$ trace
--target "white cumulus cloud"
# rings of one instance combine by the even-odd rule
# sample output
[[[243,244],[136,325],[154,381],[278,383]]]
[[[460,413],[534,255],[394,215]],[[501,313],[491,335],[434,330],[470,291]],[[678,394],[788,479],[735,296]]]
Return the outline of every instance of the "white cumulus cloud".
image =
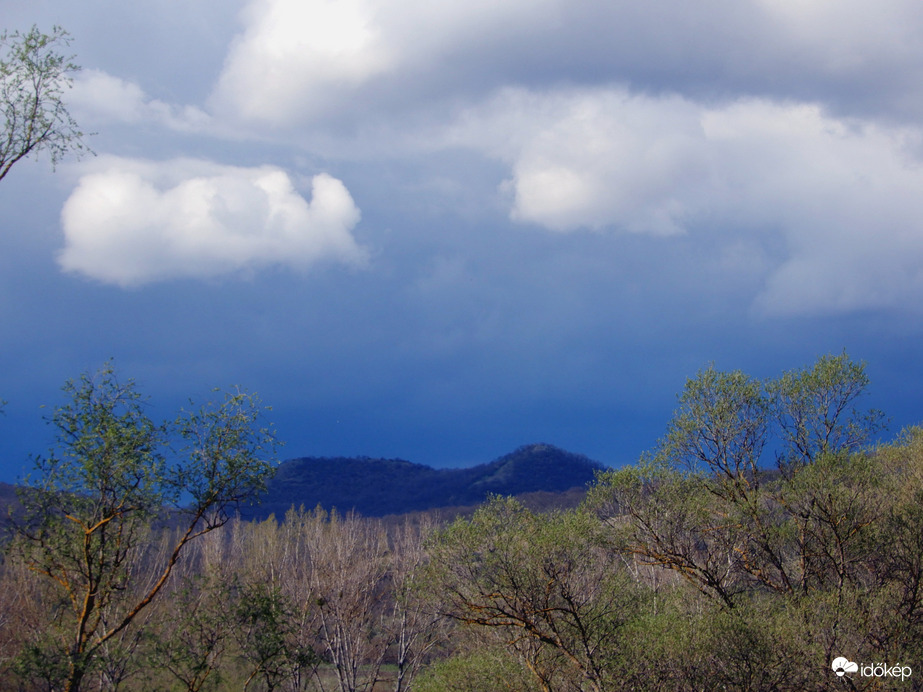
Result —
[[[369,4],[364,0],[253,0],[244,12],[245,30],[232,45],[211,101],[218,107],[227,107],[245,120],[273,124],[286,123],[325,111],[338,102],[336,95],[361,85],[386,69],[391,59],[372,20]]]
[[[553,90],[539,93],[521,89],[505,89],[479,107],[470,109],[443,134],[446,145],[473,147],[508,163],[512,174],[503,186],[512,196],[511,218],[518,221],[534,223],[558,232],[614,227],[627,232],[666,235],[684,232],[687,219],[699,212],[713,192],[712,162],[701,122],[701,108],[677,96],[653,97],[634,95],[623,89]]]
[[[645,3],[547,0],[445,0],[436,4],[397,0],[240,0],[239,30],[228,26],[210,67],[222,66],[203,109],[178,107],[150,97],[134,83],[90,69],[77,80],[74,103],[95,117],[130,123],[157,122],[168,128],[244,140],[275,141],[289,148],[335,160],[433,161],[434,171],[442,154],[460,149],[503,163],[507,170],[503,187],[512,220],[564,233],[587,229],[662,236],[694,234],[693,243],[724,242],[715,255],[742,246],[762,255],[760,274],[766,280],[754,307],[765,313],[816,313],[880,308],[919,299],[923,250],[917,229],[923,221],[920,174],[923,46],[916,38],[923,27],[923,5],[913,0],[885,0],[872,4],[858,0],[710,0],[691,4],[670,0],[654,12]],[[160,205],[204,197],[203,185],[186,179],[154,184],[145,173],[131,193],[139,202],[153,189]],[[119,173],[105,182],[87,176],[79,188],[131,186],[130,175]],[[464,170],[444,173],[464,186]]]
[[[660,235],[720,230],[728,237],[761,236],[784,253],[772,268],[754,307],[765,313],[779,314],[835,312],[884,307],[919,298],[923,289],[923,237],[918,230],[923,224],[923,167],[919,158],[922,138],[919,129],[834,118],[816,105],[743,98],[726,104],[708,104],[682,97],[634,94],[623,88],[536,91],[508,89],[468,112],[444,133],[446,144],[476,148],[510,165],[510,176],[503,187],[511,195],[511,218],[560,232],[599,229]]]
[[[62,209],[61,219],[66,243],[58,258],[61,268],[108,283],[129,287],[177,277],[209,277],[272,266],[303,269],[323,260],[362,265],[368,255],[350,234],[361,214],[343,183],[325,173],[313,177],[311,202],[300,196],[287,172],[271,166],[251,168],[225,166],[199,160],[183,159],[160,162],[108,157],[91,164]]]
[[[71,91],[68,95],[68,103],[81,123],[114,122],[132,124],[151,122],[182,132],[201,131],[210,125],[211,117],[196,106],[176,106],[148,96],[140,86],[133,82],[119,78],[97,69],[89,69],[81,72],[75,80]]]

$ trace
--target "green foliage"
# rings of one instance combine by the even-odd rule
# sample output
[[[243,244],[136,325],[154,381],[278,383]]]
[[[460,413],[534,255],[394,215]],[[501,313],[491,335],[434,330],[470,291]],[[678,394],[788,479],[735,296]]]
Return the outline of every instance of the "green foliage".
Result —
[[[71,59],[58,51],[70,45],[70,34],[56,25],[50,34],[43,34],[34,25],[29,32],[0,33],[0,106],[4,119],[4,126],[0,138],[0,181],[5,177],[13,165],[27,156],[45,151],[54,166],[69,152],[83,153],[90,150],[83,142],[84,134],[67,111],[63,101],[64,92],[72,86],[71,75],[80,69]]]
[[[18,679],[32,689],[51,691],[61,689],[61,685],[66,681],[69,673],[69,662],[65,653],[51,641],[47,637],[27,643],[13,662],[11,667]]]
[[[435,664],[422,674],[414,687],[415,692],[444,692],[449,689],[455,692],[535,692],[540,689],[534,682],[525,667],[503,649],[497,648],[490,650],[485,648],[474,652],[460,655]]]
[[[54,583],[65,604],[52,645],[69,661],[65,689],[79,689],[86,674],[99,663],[106,648],[115,646],[126,630],[164,587],[186,544],[227,522],[229,509],[262,489],[273,467],[261,455],[272,450],[273,440],[270,430],[254,427],[262,412],[255,398],[239,391],[228,394],[220,404],[210,404],[193,413],[183,413],[173,425],[155,424],[145,415],[144,402],[131,381],[121,383],[110,364],[94,375],[84,375],[63,387],[69,402],[56,409],[50,420],[56,432],[56,444],[49,456],[36,459],[34,472],[20,496],[24,515],[13,523],[13,537],[8,549],[10,557]],[[171,507],[185,526],[171,549],[161,559],[150,554],[150,523]],[[174,430],[184,456],[169,462],[166,457]],[[191,496],[191,506],[180,506]]]
[[[57,445],[48,457],[35,459],[36,473],[20,495],[25,514],[16,524],[10,555],[57,584],[68,605],[68,621],[75,630],[57,646],[67,652],[73,678],[79,679],[89,666],[93,652],[87,644],[107,638],[112,626],[103,617],[127,590],[133,560],[147,533],[150,521],[174,495],[174,489],[167,483],[165,462],[161,453],[165,432],[149,420],[143,410],[143,402],[130,384],[122,386],[108,366],[95,377],[86,375],[65,385],[64,391],[71,401],[55,411],[50,421],[56,431]],[[77,641],[74,645],[63,643],[72,637]]]
[[[788,372],[765,385],[785,446],[781,458],[785,465],[807,464],[829,454],[849,453],[860,449],[884,426],[884,415],[878,410],[860,411],[854,406],[865,391],[869,383],[864,364],[854,362],[844,353],[838,356],[823,356],[810,368]]]
[[[911,661],[923,644],[920,615],[923,556],[923,514],[919,509],[923,500],[923,434],[913,429],[895,445],[866,449],[871,436],[881,428],[882,414],[856,407],[867,384],[864,367],[843,356],[821,358],[814,366],[761,383],[740,373],[720,373],[709,367],[687,383],[677,412],[656,452],[634,467],[601,474],[586,503],[607,525],[612,549],[631,557],[639,567],[663,568],[695,587],[706,598],[698,605],[679,589],[663,600],[660,612],[644,614],[636,623],[633,658],[644,672],[640,689],[815,689],[833,686],[827,668],[833,657],[845,651],[859,661]],[[776,450],[777,472],[766,471],[761,463],[766,447]]]
[[[659,453],[674,465],[692,470],[706,470],[725,477],[741,477],[746,472],[754,473],[767,441],[768,423],[767,417],[768,403],[762,392],[762,383],[738,371],[729,373],[719,372],[713,366],[701,371],[695,378],[688,380],[680,399],[680,407],[669,426],[666,438],[661,444]]]
[[[434,587],[441,596],[444,614],[465,625],[496,629],[504,638],[508,648],[523,658],[543,688],[557,689],[563,680],[582,679],[589,689],[605,689],[606,661],[619,637],[619,630],[637,608],[637,600],[624,575],[617,569],[616,556],[602,547],[599,538],[599,524],[588,512],[574,512],[534,515],[513,499],[496,497],[478,510],[471,520],[459,519],[438,536],[431,548]]]
[[[11,664],[0,661],[0,686],[30,689],[161,689],[173,680],[186,689],[379,689],[389,674],[393,689],[542,692],[877,689],[878,681],[836,677],[830,669],[832,658],[911,665],[923,657],[923,428],[911,428],[890,445],[867,446],[882,417],[856,406],[866,383],[864,369],[843,355],[768,382],[708,368],[686,385],[676,414],[659,446],[635,465],[601,473],[582,508],[539,514],[510,498],[494,497],[472,515],[435,530],[385,530],[380,523],[322,510],[288,512],[284,522],[232,522],[230,530],[196,542],[180,567],[182,580],[163,587],[182,546],[228,521],[228,507],[264,483],[267,470],[259,461],[272,437],[257,426],[255,402],[239,392],[166,425],[152,424],[131,384],[120,384],[110,369],[67,385],[71,401],[53,414],[59,442],[48,458],[37,460],[37,478],[22,495],[26,506],[7,564],[0,564],[0,658],[19,652]],[[184,521],[161,538],[151,527],[165,505]],[[37,583],[23,578],[25,567],[53,578]],[[14,647],[7,622],[27,632]],[[768,450],[775,454],[776,469],[766,469]],[[161,588],[171,597],[151,602]]]
[[[883,414],[877,410],[861,411],[856,406],[869,384],[864,364],[852,361],[845,353],[838,356],[822,356],[812,367],[788,372],[778,378],[759,381],[739,371],[721,372],[710,366],[688,380],[679,399],[679,406],[657,451],[659,457],[678,468],[709,471],[725,484],[725,490],[732,491],[730,486],[755,481],[767,444],[774,448],[780,470],[810,463],[825,455],[856,452],[883,428]]]
[[[655,454],[633,471],[603,474],[588,501],[598,512],[624,518],[619,535],[627,551],[645,563],[675,570],[706,594],[733,608],[735,598],[758,585],[782,593],[801,593],[835,584],[839,587],[864,578],[861,556],[870,549],[871,529],[877,511],[881,472],[873,459],[856,451],[878,428],[880,417],[876,412],[859,413],[854,405],[867,383],[863,367],[844,356],[821,358],[814,367],[786,374],[778,380],[761,383],[739,372],[721,373],[709,367],[686,384],[679,408]],[[760,465],[764,448],[771,442],[784,450],[778,457],[778,474],[768,474]]]
[[[224,393],[221,403],[210,402],[196,411],[184,411],[176,419],[174,427],[182,441],[179,457],[171,467],[171,487],[192,500],[184,510],[190,515],[204,520],[206,529],[222,525],[230,518],[229,511],[259,496],[274,473],[274,467],[264,460],[274,455],[276,443],[273,431],[267,426],[258,427],[263,411],[258,398],[241,390]]]
[[[220,689],[222,682],[222,664],[234,623],[228,606],[232,603],[230,585],[210,574],[202,573],[187,578],[181,587],[169,595],[169,617],[161,626],[158,632],[150,634],[151,660],[154,668],[168,673],[191,692],[209,689]]]
[[[253,670],[243,686],[248,687],[251,681],[259,678],[267,691],[275,690],[289,677],[291,669],[302,669],[315,663],[317,657],[310,647],[299,646],[297,638],[295,611],[278,586],[258,582],[239,584],[234,613],[235,631],[241,654]]]

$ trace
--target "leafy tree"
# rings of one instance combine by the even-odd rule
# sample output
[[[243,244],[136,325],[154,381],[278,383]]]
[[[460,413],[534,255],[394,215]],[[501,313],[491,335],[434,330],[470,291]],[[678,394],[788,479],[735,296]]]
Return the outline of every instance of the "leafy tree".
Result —
[[[277,585],[271,583],[253,582],[236,585],[238,592],[234,613],[235,631],[243,657],[252,670],[244,685],[246,690],[254,679],[262,680],[265,688],[269,692],[280,687],[289,676],[292,663],[300,668],[311,664],[316,657],[311,649],[291,649],[292,634],[297,623],[297,618],[291,606]]]
[[[734,598],[743,589],[738,562],[742,542],[739,522],[725,511],[716,508],[716,498],[708,490],[703,474],[685,474],[647,458],[638,465],[603,474],[588,495],[587,506],[594,508],[608,525],[608,539],[613,550],[635,560],[642,566],[667,568],[680,575],[705,595],[719,600],[729,607],[733,607]]]
[[[878,508],[885,518],[876,537],[880,549],[872,554],[881,596],[885,601],[879,609],[886,616],[877,637],[887,649],[894,660],[919,660],[923,652],[923,427],[913,427],[903,433],[896,443],[877,449],[876,456],[887,469],[891,480],[882,494],[883,506]]]
[[[688,382],[663,442],[637,465],[601,474],[586,503],[604,521],[612,550],[646,566],[666,568],[680,584],[684,579],[706,597],[703,602],[690,594],[663,600],[659,613],[649,611],[633,624],[632,656],[644,670],[642,689],[830,689],[829,663],[842,650],[861,660],[915,660],[923,646],[923,513],[919,512],[923,497],[922,434],[911,429],[896,446],[868,447],[883,420],[879,411],[862,411],[858,403],[868,383],[863,366],[844,355],[821,357],[814,365],[762,383],[739,372],[721,373],[710,367]],[[775,455],[776,469],[767,468],[766,451]],[[680,638],[671,632],[689,630]]]
[[[62,55],[59,50],[70,45],[70,34],[56,25],[50,34],[43,33],[34,25],[27,33],[3,32],[0,37],[0,109],[3,113],[4,125],[0,138],[0,181],[6,176],[14,164],[26,157],[44,151],[49,155],[52,165],[56,164],[69,152],[83,153],[89,150],[83,141],[84,135],[64,105],[63,94],[72,84],[71,75],[80,69],[69,56]]]
[[[617,645],[621,628],[638,606],[628,579],[618,569],[617,556],[601,547],[597,539],[599,526],[594,517],[581,511],[537,516],[512,499],[495,498],[477,511],[471,520],[460,519],[438,536],[431,550],[434,585],[445,615],[465,625],[494,630],[502,635],[509,650],[523,659],[543,691],[568,688],[596,690],[608,689],[613,671],[611,656]]]
[[[872,436],[884,428],[884,414],[876,410],[860,411],[856,405],[870,383],[863,363],[853,361],[844,353],[838,356],[821,356],[812,367],[784,373],[781,377],[766,384],[766,390],[775,420],[781,433],[783,448],[780,453],[780,467],[799,466],[810,463],[827,454],[851,453],[860,449],[869,442]]]
[[[25,514],[14,522],[10,556],[53,582],[67,607],[62,610],[60,627],[35,656],[66,662],[62,688],[77,691],[104,651],[126,630],[162,591],[187,544],[226,523],[234,506],[262,490],[273,466],[263,457],[272,450],[275,441],[269,429],[257,427],[262,411],[256,397],[237,390],[225,395],[223,400],[192,412],[182,412],[173,424],[154,424],[146,414],[144,402],[131,381],[120,383],[110,364],[98,372],[67,383],[64,388],[70,402],[56,409],[50,420],[56,431],[57,444],[49,456],[37,458],[35,472],[20,496]],[[175,540],[159,560],[142,560],[152,522],[161,517],[181,525]],[[176,458],[167,459],[171,447],[176,450]]]
[[[872,498],[876,496],[881,474],[870,458],[855,454],[881,426],[878,412],[860,413],[854,405],[868,383],[862,366],[844,356],[822,358],[812,367],[763,383],[740,372],[722,373],[710,367],[688,381],[667,434],[649,461],[637,467],[604,474],[592,497],[596,507],[607,506],[630,520],[621,532],[630,552],[645,562],[676,570],[703,591],[732,607],[734,595],[746,591],[755,583],[782,593],[802,592],[834,582],[840,587],[859,578],[855,565],[877,510]],[[768,445],[783,450],[777,454],[778,474],[768,474],[762,454]]]
[[[153,661],[156,668],[167,672],[190,692],[199,692],[206,689],[219,689],[222,682],[221,667],[228,646],[233,620],[228,610],[231,602],[229,584],[211,572],[205,572],[186,576],[181,587],[165,595],[163,600],[167,605],[156,632],[150,634],[153,645]]]
[[[237,643],[237,654],[249,672],[246,684],[259,680],[267,690],[283,686],[292,692],[306,689],[322,661],[315,650],[320,648],[312,618],[317,612],[310,590],[305,588],[306,554],[297,522],[280,523],[271,516],[263,522],[234,521],[231,539],[224,557],[235,572],[226,580],[232,586],[229,593],[233,616],[231,623]]]
[[[912,662],[923,655],[923,429],[909,429],[893,445],[867,446],[882,417],[858,406],[867,382],[863,367],[842,355],[767,381],[707,368],[687,383],[663,441],[636,465],[601,474],[582,508],[540,515],[509,498],[494,498],[473,515],[434,532],[428,525],[391,527],[351,515],[291,510],[283,521],[232,522],[226,531],[210,532],[229,520],[232,504],[262,484],[269,467],[258,460],[272,436],[256,427],[258,404],[240,391],[166,425],[153,424],[132,384],[120,384],[110,368],[65,386],[71,401],[52,415],[59,442],[48,458],[36,460],[36,478],[24,492],[25,514],[17,518],[9,559],[0,564],[0,687],[27,689],[161,687],[175,679],[185,689],[247,688],[372,690],[383,686],[382,661],[395,665],[394,689],[556,691],[741,689],[767,690],[875,689],[878,682],[835,677],[830,660],[846,653],[856,661]]]
[[[666,438],[661,444],[660,455],[668,459],[672,465],[690,470],[708,470],[723,481],[732,481],[729,492],[735,492],[737,483],[747,483],[757,469],[768,435],[768,402],[762,391],[762,383],[739,371],[721,372],[710,366],[688,381],[679,399],[680,406],[669,426]]]

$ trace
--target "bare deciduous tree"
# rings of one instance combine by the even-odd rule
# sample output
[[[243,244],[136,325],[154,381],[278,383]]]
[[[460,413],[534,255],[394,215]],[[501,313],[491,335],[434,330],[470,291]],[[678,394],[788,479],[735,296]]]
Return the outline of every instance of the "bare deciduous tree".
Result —
[[[390,570],[392,613],[389,619],[388,630],[393,643],[397,673],[395,679],[395,692],[405,692],[410,689],[417,674],[429,655],[445,638],[448,624],[426,596],[421,584],[424,569],[429,561],[425,543],[436,530],[436,523],[431,519],[425,516],[421,521],[414,523],[406,521],[392,532],[391,566]]]
[[[383,599],[387,586],[389,547],[382,524],[351,515],[342,516],[334,512],[328,513],[319,509],[307,514],[289,515],[288,522],[298,517],[307,555],[306,577],[313,601],[315,622],[325,657],[334,667],[338,687],[341,692],[371,691],[378,680],[380,668],[388,647],[387,636],[383,629]]]

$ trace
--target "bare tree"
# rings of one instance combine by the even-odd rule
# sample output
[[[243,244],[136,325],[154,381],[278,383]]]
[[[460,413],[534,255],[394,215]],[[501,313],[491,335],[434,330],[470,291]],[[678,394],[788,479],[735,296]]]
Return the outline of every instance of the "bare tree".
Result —
[[[305,689],[320,660],[315,651],[315,633],[309,619],[315,605],[303,589],[303,567],[299,559],[299,536],[288,523],[281,525],[272,517],[262,522],[251,524],[241,522],[235,528],[230,561],[237,566],[232,588],[233,592],[234,631],[240,654],[251,670],[244,687],[259,679],[267,690],[286,689],[296,692]]]
[[[436,529],[436,523],[430,518],[426,517],[419,522],[413,523],[406,521],[392,532],[391,580],[393,611],[389,620],[389,630],[395,651],[395,661],[397,668],[394,692],[404,692],[410,689],[415,677],[431,652],[444,640],[448,623],[428,599],[420,583],[423,578],[423,571],[428,561],[428,553],[424,544]]]
[[[382,631],[383,599],[387,586],[389,555],[387,537],[380,523],[362,519],[352,514],[344,516],[318,508],[310,513],[290,513],[287,521],[298,521],[298,529],[302,534],[307,555],[307,570],[305,575],[315,607],[314,616],[323,653],[334,669],[340,692],[371,691],[378,680],[380,668],[388,646],[387,635]]]
[[[151,633],[153,641],[152,656],[155,668],[166,673],[190,692],[199,692],[206,689],[219,689],[223,679],[223,668],[226,661],[234,622],[229,610],[235,565],[231,564],[230,542],[225,532],[212,532],[193,544],[175,570],[173,582],[156,609],[156,625]],[[172,536],[166,535],[162,543],[165,547],[172,544]],[[236,521],[230,528],[235,533],[237,526]]]

